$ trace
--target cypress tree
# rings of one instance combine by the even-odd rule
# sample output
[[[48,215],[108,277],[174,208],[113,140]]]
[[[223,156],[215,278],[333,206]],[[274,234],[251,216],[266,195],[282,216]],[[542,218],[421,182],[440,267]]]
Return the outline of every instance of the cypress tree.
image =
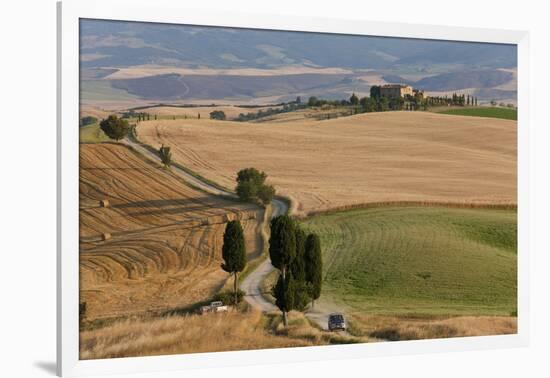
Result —
[[[296,227],[295,233],[296,245],[296,255],[290,266],[290,270],[294,279],[301,282],[305,281],[306,276],[305,273],[305,244],[307,235],[300,227]]]
[[[294,308],[294,302],[295,300],[294,295],[295,291],[293,278],[289,275],[284,279],[281,272],[278,279],[276,285],[272,289],[272,293],[276,300],[275,304],[283,313],[283,321],[286,328],[287,324],[287,318],[286,314]]]
[[[171,151],[170,147],[166,147],[163,145],[162,145],[159,150],[159,156],[165,168],[168,168],[171,164]]]
[[[238,301],[237,287],[238,273],[245,269],[246,263],[246,253],[244,235],[240,221],[234,220],[227,223],[223,238],[222,256],[224,261],[221,266],[223,270],[234,275],[234,285],[235,305]]]
[[[311,286],[311,297],[313,302],[320,297],[322,284],[322,263],[321,244],[318,235],[314,234],[309,234],[306,240],[305,249],[306,280]]]
[[[282,281],[278,289],[275,285],[273,292],[279,304],[277,305],[283,314],[283,320],[285,327],[288,325],[287,314],[292,308],[293,303],[293,299],[288,297],[291,290],[289,268],[296,255],[296,239],[295,222],[286,214],[272,218],[271,225],[271,235],[269,241],[269,252],[272,265],[281,271],[280,280]]]
[[[305,232],[298,226],[296,226],[296,255],[290,266],[290,271],[293,282],[292,287],[294,291],[293,296],[294,302],[292,308],[301,311],[305,309],[311,300],[310,294],[311,292],[311,285],[308,284],[306,280],[305,267],[305,244],[307,236]]]

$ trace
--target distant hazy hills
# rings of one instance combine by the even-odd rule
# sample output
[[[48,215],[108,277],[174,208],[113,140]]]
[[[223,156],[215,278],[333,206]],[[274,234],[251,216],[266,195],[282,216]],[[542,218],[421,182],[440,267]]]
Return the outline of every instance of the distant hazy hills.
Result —
[[[327,67],[371,68],[386,68],[402,65],[430,65],[447,64],[497,68],[517,66],[516,48],[508,45],[485,44],[357,36],[326,34],[227,29],[221,28],[187,27],[158,24],[84,20],[81,24],[81,54],[89,58],[81,64],[85,67],[96,67],[107,66],[124,67],[145,64],[165,64],[193,66],[228,67],[254,67],[269,68],[283,65],[300,64]]]
[[[514,69],[517,64],[516,46],[503,45],[342,35],[181,26],[177,25],[91,20],[81,20],[81,79],[87,81],[101,80],[103,84],[85,87],[106,89],[105,81],[114,88],[148,100],[212,99],[269,97],[285,99],[297,95],[313,95],[335,97],[347,94],[352,91],[367,92],[371,84],[397,82],[409,83],[424,90],[441,92],[464,89],[476,90],[490,97],[515,99],[514,74],[500,69]],[[280,74],[266,77],[253,74],[225,75],[194,75],[164,72],[136,77],[111,79],[109,75],[120,69],[145,65],[178,68],[253,69],[277,69],[282,67],[345,68],[349,73],[301,73],[297,75]]]
[[[345,75],[309,74],[266,76],[210,75],[193,75],[183,76],[175,74],[167,74],[133,79],[119,80],[113,80],[113,86],[145,99],[157,99],[178,100],[188,98],[211,99],[215,100],[244,98],[251,97],[263,97],[280,96],[284,94],[293,94],[284,100],[294,100],[294,93],[324,94],[332,88],[350,83]]]
[[[440,74],[423,78],[417,81],[405,79],[397,75],[386,75],[382,77],[387,81],[410,84],[415,87],[430,91],[460,90],[461,89],[481,87],[488,88],[498,86],[508,82],[514,78],[514,73],[498,70],[477,70],[473,71],[463,71]]]

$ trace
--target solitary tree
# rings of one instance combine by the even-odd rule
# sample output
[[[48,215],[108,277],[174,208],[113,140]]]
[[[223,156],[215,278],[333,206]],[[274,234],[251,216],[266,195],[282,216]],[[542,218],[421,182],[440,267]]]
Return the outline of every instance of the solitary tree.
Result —
[[[313,302],[320,297],[322,282],[322,265],[321,244],[318,235],[314,234],[309,234],[306,240],[305,247],[305,266],[306,280],[311,286],[311,298]]]
[[[127,135],[130,128],[127,120],[119,118],[115,115],[111,115],[106,119],[102,120],[100,123],[100,127],[103,132],[110,138],[119,141]]]
[[[258,201],[265,205],[270,203],[275,193],[275,190],[272,186],[265,184],[267,174],[254,168],[247,168],[238,172],[236,182],[237,180],[236,192],[240,199],[244,201]]]
[[[165,147],[163,144],[159,149],[159,156],[165,168],[168,168],[171,164],[171,151],[170,147]]]
[[[215,110],[211,112],[210,113],[210,118],[212,119],[221,120],[225,120],[226,118],[226,116],[224,112],[219,110]]]
[[[235,305],[238,301],[237,283],[238,279],[238,273],[245,269],[246,263],[246,253],[244,235],[242,227],[238,219],[227,223],[223,238],[222,255],[224,262],[221,266],[223,270],[234,275],[234,285]]]
[[[293,292],[290,280],[289,268],[296,255],[296,238],[295,223],[287,214],[274,217],[271,222],[271,235],[269,241],[269,252],[272,265],[281,271],[278,285],[276,285],[273,291],[274,295],[277,300],[277,305],[283,314],[283,322],[286,328],[288,324],[287,314],[293,307],[293,298],[289,298]]]

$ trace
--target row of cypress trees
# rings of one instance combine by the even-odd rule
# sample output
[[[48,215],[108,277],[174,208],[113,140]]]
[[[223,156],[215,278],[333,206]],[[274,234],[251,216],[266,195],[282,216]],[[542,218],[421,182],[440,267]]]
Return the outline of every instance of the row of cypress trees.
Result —
[[[322,259],[320,238],[315,234],[308,234],[301,228],[297,222],[287,215],[282,215],[273,218],[270,224],[271,232],[269,243],[269,252],[272,265],[280,271],[279,277],[276,284],[272,289],[272,293],[276,300],[276,305],[282,311],[284,326],[288,325],[287,313],[292,310],[304,311],[309,303],[313,305],[315,300],[320,297],[322,282]],[[223,239],[222,256],[224,261],[221,265],[222,269],[234,276],[233,288],[234,294],[234,302],[238,303],[238,274],[243,271],[246,266],[246,252],[244,234],[241,224],[237,219],[227,223]]]
[[[315,234],[306,235],[297,222],[287,215],[282,215],[271,219],[271,234],[269,244],[269,251],[272,265],[280,271],[279,277],[276,284],[272,289],[272,293],[276,300],[276,305],[282,311],[284,326],[288,325],[287,315],[289,311],[294,310],[304,311],[309,303],[314,301],[320,297],[322,282],[322,265],[321,246],[319,237]]]

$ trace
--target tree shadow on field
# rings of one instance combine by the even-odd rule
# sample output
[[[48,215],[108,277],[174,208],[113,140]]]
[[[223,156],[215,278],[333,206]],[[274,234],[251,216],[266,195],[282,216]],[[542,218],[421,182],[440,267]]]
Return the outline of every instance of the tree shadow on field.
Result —
[[[198,197],[200,198],[178,199],[161,199],[153,200],[137,201],[113,205],[112,208],[121,209],[135,209],[136,211],[127,214],[131,216],[174,215],[194,211],[194,212],[209,210],[213,208],[224,208],[220,203],[214,203],[211,198],[205,197]]]
[[[44,371],[50,375],[56,375],[57,371],[56,363],[55,362],[47,361],[34,361],[34,366]]]
[[[199,197],[195,198],[168,199],[158,199],[138,201],[134,201],[121,204],[114,205],[111,207],[120,209],[129,208],[157,208],[178,206],[201,205],[213,201],[208,201],[209,197]]]

